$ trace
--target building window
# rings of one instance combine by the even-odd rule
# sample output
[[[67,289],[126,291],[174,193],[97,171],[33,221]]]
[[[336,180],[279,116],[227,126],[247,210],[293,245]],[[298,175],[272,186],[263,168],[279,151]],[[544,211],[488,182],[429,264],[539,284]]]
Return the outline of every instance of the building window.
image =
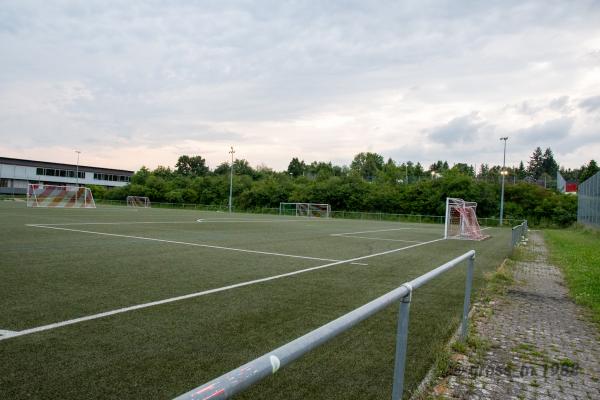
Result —
[[[44,175],[44,169],[42,168],[38,168],[40,167],[36,168],[36,174],[39,175]]]

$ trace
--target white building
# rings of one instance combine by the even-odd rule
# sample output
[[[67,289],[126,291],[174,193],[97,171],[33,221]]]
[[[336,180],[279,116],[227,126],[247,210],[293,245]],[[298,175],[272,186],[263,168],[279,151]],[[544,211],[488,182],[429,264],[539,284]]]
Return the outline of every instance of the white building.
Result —
[[[93,185],[100,185],[108,188],[124,186],[130,182],[133,171],[112,169],[97,167],[68,164],[0,157],[0,194],[26,194],[28,183],[41,183],[59,185],[74,185],[78,184],[82,186]],[[79,178],[75,177],[78,171]]]

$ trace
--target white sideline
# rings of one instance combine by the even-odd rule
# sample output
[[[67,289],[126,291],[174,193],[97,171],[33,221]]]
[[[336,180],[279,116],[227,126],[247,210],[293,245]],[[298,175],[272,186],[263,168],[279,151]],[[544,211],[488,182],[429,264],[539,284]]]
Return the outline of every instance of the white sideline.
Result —
[[[138,222],[134,221],[116,222],[81,222],[59,223],[51,223],[29,224],[26,226],[65,226],[88,225],[125,225],[148,224],[194,224],[208,222],[277,222],[281,223],[286,222],[306,222],[309,220],[238,220],[226,219],[222,221],[219,219],[214,220],[206,219],[198,219],[194,221],[144,221]]]
[[[371,240],[390,241],[398,242],[415,243],[423,243],[420,241],[405,240],[397,239],[377,238],[359,236],[334,234],[330,236],[332,236],[348,238],[367,239]]]
[[[16,331],[4,330],[0,329],[0,336],[8,336],[12,335],[16,333]]]
[[[378,256],[385,255],[432,243],[443,240],[445,238],[440,238],[434,240],[373,254],[335,262],[291,272],[230,285],[222,287],[170,298],[142,304],[127,307],[82,317],[32,328],[14,332],[7,336],[0,336],[0,341],[8,339],[53,329],[82,322],[101,318],[136,310],[202,296],[269,281],[330,267],[338,265],[362,260]]]
[[[256,250],[243,249],[205,244],[185,242],[137,236],[92,231],[68,228],[38,224],[39,225],[29,224],[27,226],[32,227],[68,231],[106,236],[118,237],[135,239],[182,245],[224,250],[266,255],[270,255],[284,257],[323,261],[340,261],[340,260],[307,256],[296,255],[281,253],[260,251]]]

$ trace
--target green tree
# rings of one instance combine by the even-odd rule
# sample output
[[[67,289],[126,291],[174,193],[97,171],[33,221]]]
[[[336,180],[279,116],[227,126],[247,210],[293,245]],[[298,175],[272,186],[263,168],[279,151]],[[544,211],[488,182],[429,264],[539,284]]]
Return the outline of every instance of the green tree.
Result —
[[[532,176],[533,178],[537,179],[541,176],[544,171],[543,158],[543,154],[541,148],[538,146],[534,151],[530,159],[527,169],[528,174]]]
[[[384,161],[383,156],[376,153],[366,152],[361,152],[355,156],[350,166],[351,170],[356,174],[364,179],[368,181],[372,181],[376,177],[378,172],[383,169]]]
[[[255,172],[253,168],[252,168],[247,160],[243,159],[235,159],[233,166],[234,174],[239,175],[243,175],[254,176]]]
[[[579,178],[579,182],[583,182],[591,177],[597,173],[600,169],[594,159],[593,159],[589,161],[588,165],[581,168],[581,172]]]
[[[176,164],[176,172],[179,174],[189,176],[204,176],[209,172],[209,168],[206,165],[205,159],[200,156],[193,156],[181,155]]]
[[[524,165],[523,161],[520,161],[520,163],[516,173],[517,178],[522,180],[523,178],[524,180],[527,175],[527,172],[524,166]]]
[[[547,173],[550,176],[554,178],[556,177],[558,169],[558,163],[555,161],[553,153],[551,149],[547,148],[544,153],[542,157],[542,164],[543,172]]]
[[[214,173],[216,175],[220,175],[229,174],[230,170],[230,165],[228,162],[224,162],[215,168]]]
[[[294,157],[290,162],[287,169],[288,174],[292,175],[293,177],[297,177],[303,175],[303,174],[306,170],[306,165],[304,161],[300,161],[297,157]]]

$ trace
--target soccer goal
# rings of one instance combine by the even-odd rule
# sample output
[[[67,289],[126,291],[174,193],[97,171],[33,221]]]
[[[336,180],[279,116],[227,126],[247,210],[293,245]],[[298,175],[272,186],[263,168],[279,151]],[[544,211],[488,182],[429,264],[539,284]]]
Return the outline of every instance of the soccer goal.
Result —
[[[445,239],[483,240],[489,236],[482,234],[477,218],[476,213],[477,202],[468,202],[461,199],[453,198],[447,198],[446,203],[445,228]]]
[[[92,192],[89,188],[85,187],[71,186],[64,186],[41,184],[28,184],[27,193],[27,207],[65,208],[96,208]]]
[[[127,206],[130,207],[136,207],[149,208],[151,207],[151,203],[148,197],[140,196],[127,196],[126,200],[127,202]]]
[[[308,217],[318,217],[329,218],[331,214],[331,208],[329,204],[305,203],[285,203],[280,203],[279,214],[282,215],[305,216]]]

